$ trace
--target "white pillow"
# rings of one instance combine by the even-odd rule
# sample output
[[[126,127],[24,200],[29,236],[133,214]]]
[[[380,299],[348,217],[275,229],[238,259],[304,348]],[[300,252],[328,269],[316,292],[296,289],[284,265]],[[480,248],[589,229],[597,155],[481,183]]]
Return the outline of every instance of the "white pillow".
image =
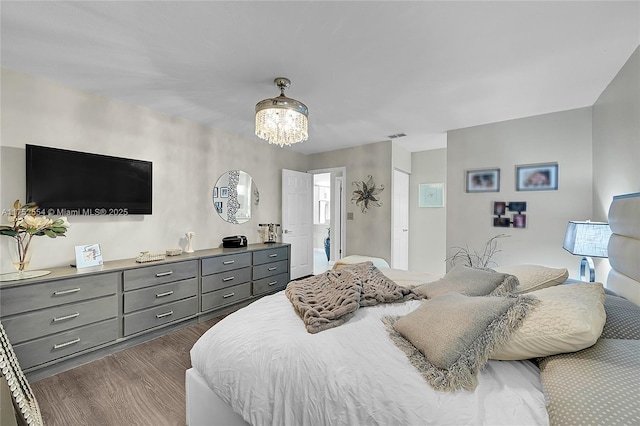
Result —
[[[570,276],[566,268],[551,268],[539,265],[530,265],[524,264],[522,265],[515,265],[493,268],[498,272],[514,275],[518,278],[519,283],[514,292],[517,293],[525,293],[561,284]]]
[[[606,318],[604,307],[605,294],[603,285],[599,283],[577,283],[551,287],[529,293],[539,299],[541,303],[532,310],[524,320],[520,328],[515,331],[504,345],[498,348],[491,354],[490,358],[500,360],[519,360],[546,356],[561,353],[574,352],[592,346],[601,335]]]

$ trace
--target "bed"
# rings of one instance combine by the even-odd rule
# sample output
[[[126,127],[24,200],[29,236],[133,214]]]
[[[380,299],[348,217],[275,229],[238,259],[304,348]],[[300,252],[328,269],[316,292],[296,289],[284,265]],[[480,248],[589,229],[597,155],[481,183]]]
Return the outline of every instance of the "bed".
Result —
[[[572,282],[565,270],[530,264],[496,269],[500,283],[479,296],[466,291],[441,293],[441,289],[455,281],[453,270],[444,277],[393,270],[378,262],[369,268],[402,287],[402,297],[390,303],[376,303],[354,308],[344,322],[317,327],[303,320],[305,311],[294,304],[290,289],[263,298],[226,317],[203,335],[191,350],[192,368],[186,371],[187,424],[191,426],[208,425],[325,424],[348,425],[391,424],[533,424],[640,424],[640,406],[635,392],[640,384],[640,237],[640,193],[615,197],[608,216],[613,233],[609,249],[611,268],[606,291],[601,284]],[[485,341],[485,333],[462,348],[481,360],[465,379],[456,383],[458,370],[437,364],[452,350],[450,342],[443,345],[444,351],[432,356],[429,348],[418,351],[421,339],[432,341],[452,328],[432,316],[446,311],[448,319],[473,315],[457,306],[497,302],[510,304],[501,311],[508,320],[496,323],[491,315],[486,329],[497,330],[489,348],[478,351],[477,341]],[[459,320],[465,342],[469,332],[462,324],[478,322]],[[422,291],[430,295],[417,298],[409,297]],[[346,274],[363,263],[345,267]],[[457,270],[463,276],[477,271]],[[512,276],[519,278],[515,285],[509,284]],[[432,375],[434,366],[440,366],[438,375]],[[452,348],[463,354],[458,342]],[[399,326],[408,324],[408,332]]]

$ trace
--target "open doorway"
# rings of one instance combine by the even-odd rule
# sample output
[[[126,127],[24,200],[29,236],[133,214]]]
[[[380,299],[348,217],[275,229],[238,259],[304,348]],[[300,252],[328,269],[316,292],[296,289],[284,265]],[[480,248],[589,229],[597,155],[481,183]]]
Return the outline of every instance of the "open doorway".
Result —
[[[344,226],[346,215],[344,207],[344,199],[343,182],[346,168],[338,168],[309,171],[313,176],[313,248],[314,274],[319,274],[331,268],[337,259],[344,257],[345,249],[345,233]]]

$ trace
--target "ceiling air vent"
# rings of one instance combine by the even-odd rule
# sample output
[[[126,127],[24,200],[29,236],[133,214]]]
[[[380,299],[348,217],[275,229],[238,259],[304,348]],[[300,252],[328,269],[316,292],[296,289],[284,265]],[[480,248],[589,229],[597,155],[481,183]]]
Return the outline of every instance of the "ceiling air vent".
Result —
[[[388,135],[387,137],[391,139],[399,138],[404,137],[407,135],[404,133],[398,133],[396,134]]]

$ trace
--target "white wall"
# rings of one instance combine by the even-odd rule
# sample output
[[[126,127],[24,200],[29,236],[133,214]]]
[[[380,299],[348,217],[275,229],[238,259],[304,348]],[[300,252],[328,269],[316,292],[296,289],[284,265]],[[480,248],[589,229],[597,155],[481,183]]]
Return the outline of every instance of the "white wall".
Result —
[[[403,148],[397,141],[391,141],[392,157],[392,165],[394,169],[400,170],[406,173],[411,174],[412,170],[412,153]]]
[[[640,48],[638,48],[597,100],[593,107],[593,196],[594,200],[593,211],[593,219],[606,221],[609,206],[614,195],[627,193],[640,192]]]
[[[74,245],[101,243],[105,260],[133,258],[142,250],[157,252],[182,245],[185,231],[195,231],[194,249],[218,247],[223,236],[245,234],[251,242],[260,242],[258,223],[280,222],[281,213],[281,169],[308,170],[308,156],[291,152],[259,141],[246,140],[184,120],[114,100],[68,88],[48,81],[3,69],[1,76],[1,97],[2,119],[1,134],[0,207],[9,208],[15,199],[25,200],[24,145],[35,144],[153,161],[153,215],[120,217],[70,217],[71,227],[65,238],[50,239],[46,237],[37,237],[31,268],[35,269],[67,265],[74,259]],[[256,217],[241,225],[228,224],[217,215],[212,203],[213,186],[220,175],[230,169],[240,169],[249,173],[255,180],[261,195]],[[2,245],[0,270],[10,272],[12,268]]]
[[[494,256],[499,265],[529,263],[568,268],[573,278],[578,276],[579,259],[562,249],[563,238],[568,220],[583,220],[591,218],[592,195],[592,169],[591,108],[589,107],[451,131],[448,134],[447,165],[447,246],[449,256],[451,247],[468,245],[471,249],[482,250],[485,242],[495,235],[506,232],[511,237],[500,240],[501,252]],[[539,191],[517,192],[515,188],[515,165],[542,163],[557,162],[559,166],[559,189],[555,191]],[[492,226],[492,205],[494,201],[527,201],[527,229],[497,228]],[[465,169],[500,168],[501,174],[500,193],[465,193]]]
[[[410,270],[444,275],[446,271],[445,265],[446,251],[446,216],[448,201],[445,196],[445,208],[418,208],[419,183],[445,183],[445,191],[448,185],[446,181],[447,169],[447,148],[412,153],[412,172],[410,180],[410,237],[409,266]]]

